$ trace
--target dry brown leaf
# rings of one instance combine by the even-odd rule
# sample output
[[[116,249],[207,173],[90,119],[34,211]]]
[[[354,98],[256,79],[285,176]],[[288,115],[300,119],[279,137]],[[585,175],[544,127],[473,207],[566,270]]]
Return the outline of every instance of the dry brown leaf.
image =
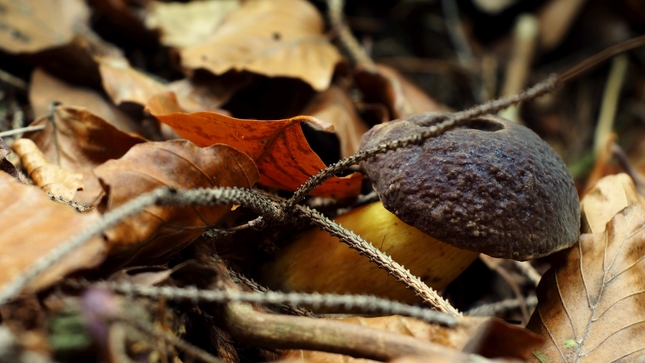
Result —
[[[131,67],[127,59],[120,57],[103,57],[98,59],[103,87],[114,103],[118,105],[124,102],[130,102],[145,106],[152,97],[159,94],[175,93],[181,109],[187,112],[215,111],[223,104],[229,100],[232,95],[250,81],[250,74],[231,74],[219,77],[205,75],[194,80],[186,79],[173,82],[169,84],[164,84],[149,76]]]
[[[428,96],[419,88],[394,69],[384,65],[376,65],[376,71],[360,70],[354,75],[358,86],[365,96],[365,101],[379,103],[386,105],[390,113],[389,119],[397,119],[419,113],[435,111],[446,111],[445,107],[433,100]]]
[[[231,70],[244,70],[272,77],[282,76],[302,79],[318,91],[324,90],[329,86],[334,68],[341,58],[340,54],[324,35],[324,24],[321,16],[311,4],[304,0],[248,0],[238,10],[230,14],[223,23],[205,43],[181,50],[182,66],[192,70],[202,68],[218,75]]]
[[[108,161],[93,170],[105,186],[106,194],[97,208],[103,212],[110,211],[142,194],[163,186],[169,186],[179,189],[207,188],[217,186],[250,188],[259,178],[259,173],[255,164],[248,156],[226,145],[218,144],[203,148],[198,147],[186,140],[173,140],[162,142],[151,142],[133,146],[121,159]],[[213,225],[230,210],[230,206],[188,206],[184,207],[164,206],[152,206],[105,232],[111,254],[126,262],[137,257],[150,260],[160,260],[186,246],[196,239],[207,227]]]
[[[137,103],[141,105],[145,105],[151,97],[158,93],[168,92],[167,86],[147,75],[132,68],[127,59],[114,57],[105,57],[97,60],[99,65],[103,86],[106,92],[115,104],[119,105],[125,101]]]
[[[11,147],[21,159],[21,161],[34,183],[45,191],[57,197],[59,196],[67,200],[73,199],[77,191],[83,189],[83,175],[80,173],[76,173],[63,169],[57,165],[48,162],[45,156],[35,143],[29,139],[24,138],[16,140]]]
[[[161,43],[166,46],[183,48],[200,45],[206,42],[228,15],[240,7],[240,2],[235,0],[227,1],[198,1],[186,3],[180,3],[174,2],[166,3],[155,1],[150,1],[147,6],[147,12],[145,16],[145,25],[148,29],[161,31]]]
[[[32,53],[67,44],[73,39],[75,30],[82,24],[86,24],[89,18],[89,10],[83,0],[0,0],[0,48],[9,53]]]
[[[527,327],[545,339],[544,345],[534,352],[533,362],[610,362],[617,361],[632,362],[642,358],[645,353],[645,336],[642,332],[645,321],[645,257],[645,213],[639,204],[632,204],[615,215],[607,225],[605,232],[581,235],[577,245],[559,254],[551,269],[543,277],[538,288],[539,303]]]
[[[632,180],[627,174],[622,173],[615,175],[611,175],[604,177],[598,181],[594,187],[588,191],[581,202],[582,224],[582,231],[586,233],[599,233],[604,232],[606,224],[621,210],[632,204],[640,204],[645,210],[645,198],[636,191],[635,186]]]
[[[67,170],[83,174],[83,190],[76,193],[74,201],[84,205],[93,205],[104,190],[93,173],[93,168],[110,159],[117,159],[123,156],[133,145],[144,142],[144,139],[126,134],[96,115],[87,110],[82,108],[59,106],[55,108],[53,123],[46,117],[41,117],[30,125],[44,125],[45,129],[38,132],[28,133],[24,136],[34,141],[38,147],[45,155],[47,161]]]
[[[140,133],[141,129],[140,124],[123,112],[92,89],[81,87],[71,85],[50,75],[41,69],[37,68],[33,73],[29,93],[30,102],[36,116],[38,117],[48,115],[52,112],[52,102],[59,102],[66,106],[75,106],[87,108],[91,112],[123,131]]]
[[[352,155],[359,150],[362,135],[368,130],[367,126],[356,112],[352,101],[346,91],[333,84],[330,88],[316,96],[302,113],[306,115],[310,115],[334,125],[336,134],[340,140],[342,157],[347,157]]]
[[[15,178],[16,180],[21,181],[20,176],[14,164],[9,161],[7,157],[11,152],[11,150],[6,144],[2,138],[0,138],[0,171],[8,174]]]
[[[49,197],[38,188],[20,183],[6,173],[0,173],[0,219],[1,223],[0,228],[0,267],[0,286],[4,285],[31,267],[40,258],[46,255],[83,230],[96,223],[101,218],[97,212],[79,214],[68,206],[51,201]],[[90,241],[67,256],[45,271],[30,284],[30,289],[35,290],[46,287],[59,281],[63,276],[78,269],[94,267],[100,263],[104,256],[105,245],[102,238],[94,237]]]

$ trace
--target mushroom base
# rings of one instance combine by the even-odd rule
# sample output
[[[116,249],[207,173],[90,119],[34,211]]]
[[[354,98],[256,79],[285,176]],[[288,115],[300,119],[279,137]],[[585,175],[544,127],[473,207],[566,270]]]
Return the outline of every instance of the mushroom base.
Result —
[[[395,279],[359,253],[326,232],[316,229],[301,234],[288,246],[281,250],[274,261],[261,267],[259,273],[256,277],[260,282],[273,289],[287,291],[351,294],[368,294],[408,303],[420,302],[419,298]],[[459,249],[439,241],[406,224],[384,208],[380,201],[353,210],[336,218],[336,222],[358,234],[391,257],[431,287],[440,290],[453,280],[477,258],[478,253]]]

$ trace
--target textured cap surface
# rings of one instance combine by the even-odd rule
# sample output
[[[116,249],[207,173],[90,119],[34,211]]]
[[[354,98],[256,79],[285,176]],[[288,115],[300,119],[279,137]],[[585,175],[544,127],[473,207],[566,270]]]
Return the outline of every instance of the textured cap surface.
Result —
[[[571,246],[578,238],[580,226],[579,199],[572,178],[560,156],[531,130],[496,116],[483,116],[460,128],[451,130],[422,144],[381,154],[360,164],[372,181],[385,207],[405,222],[442,241],[464,249],[481,252],[496,257],[524,260],[541,257]],[[363,136],[361,151],[389,141],[418,134],[424,127],[413,123],[432,116],[422,114],[403,120],[376,126]]]

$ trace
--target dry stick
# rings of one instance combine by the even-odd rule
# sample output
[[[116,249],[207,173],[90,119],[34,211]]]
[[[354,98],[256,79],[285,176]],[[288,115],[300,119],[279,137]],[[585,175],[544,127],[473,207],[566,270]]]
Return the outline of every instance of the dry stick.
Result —
[[[228,271],[233,281],[237,283],[241,283],[251,289],[255,292],[260,293],[266,293],[272,291],[265,287],[261,285],[254,280],[248,277],[229,268]],[[305,308],[286,304],[281,304],[280,306],[283,312],[286,312],[292,315],[303,316],[314,318],[316,317],[314,313],[309,310]]]
[[[551,91],[556,87],[558,78],[553,74],[552,76],[519,94],[487,102],[464,111],[459,112],[448,115],[446,120],[438,124],[428,127],[419,134],[385,143],[364,151],[360,151],[355,154],[327,167],[308,179],[294,194],[291,198],[284,203],[284,210],[288,211],[301,201],[315,188],[327,179],[344,170],[376,155],[402,148],[423,143],[426,140],[440,135],[455,127],[465,123],[474,118],[489,113],[494,113],[502,109],[523,101],[529,100]]]
[[[99,282],[91,284],[87,281],[68,279],[65,284],[75,288],[86,288],[90,286],[103,287],[127,295],[145,297],[153,299],[165,298],[172,301],[189,301],[197,303],[223,303],[234,302],[255,303],[265,305],[289,304],[296,306],[311,306],[317,309],[321,307],[334,309],[349,310],[357,307],[366,313],[378,313],[392,315],[402,315],[417,318],[432,323],[450,327],[454,326],[459,323],[455,317],[429,309],[409,305],[372,296],[360,295],[352,295],[293,293],[270,292],[262,293],[237,291],[199,290],[193,286],[184,288],[165,286],[161,287],[136,285],[128,282]]]
[[[257,196],[252,192],[235,188],[216,188],[205,190],[191,190],[179,192],[168,188],[158,188],[151,192],[140,196],[104,215],[102,219],[87,229],[74,236],[38,260],[28,269],[0,288],[0,305],[4,304],[11,298],[19,294],[30,281],[62,258],[88,241],[94,236],[115,225],[125,218],[140,212],[149,206],[156,204],[168,204],[185,205],[193,203],[197,196],[212,204],[242,204],[258,212],[272,211],[279,216],[280,212],[273,203]]]
[[[189,343],[169,333],[156,329],[152,326],[134,317],[124,316],[117,316],[112,319],[123,323],[153,337],[162,339],[182,350],[188,355],[207,363],[223,363],[222,360],[205,351],[200,348]]]
[[[501,110],[525,101],[534,99],[553,90],[559,85],[571,80],[596,67],[612,57],[638,47],[645,45],[645,34],[609,48],[583,61],[559,75],[552,74],[546,79],[516,95],[508,96],[479,105],[466,110],[450,114],[446,120],[414,136],[393,141],[364,151],[360,151],[353,155],[327,167],[308,179],[284,205],[286,211],[301,201],[315,188],[327,179],[348,168],[376,155],[400,148],[423,143],[427,139],[438,136],[455,127],[483,114],[496,113]]]
[[[0,137],[6,137],[28,132],[39,131],[43,130],[45,127],[45,125],[38,125],[34,126],[30,126],[16,129],[0,132]]]
[[[431,355],[448,356],[452,350],[434,343],[422,341],[412,337],[360,325],[331,320],[269,314],[257,311],[248,303],[230,302],[224,306],[223,319],[228,331],[235,338],[246,343],[272,349],[305,349],[349,355],[359,358],[367,358],[386,361],[405,355],[427,356]],[[239,293],[240,289],[232,280],[222,261],[215,257],[202,262],[217,271],[222,292]]]
[[[328,17],[332,27],[334,29],[338,32],[338,39],[341,44],[349,54],[350,58],[355,62],[358,67],[371,71],[375,71],[376,67],[373,61],[356,39],[351,32],[349,28],[344,22],[342,9],[344,5],[344,0],[327,0],[328,10]]]
[[[535,16],[531,14],[524,14],[518,17],[513,33],[514,42],[510,60],[509,60],[506,71],[505,79],[501,94],[505,96],[515,94],[521,91],[526,85],[530,69],[534,56],[540,31],[538,22]],[[521,122],[519,113],[520,107],[519,104],[500,111],[499,115],[514,122]]]
[[[538,303],[538,298],[534,295],[530,295],[521,301],[518,299],[509,299],[489,304],[487,304],[468,310],[465,314],[468,316],[492,316],[511,310],[516,309],[520,307],[525,304],[526,306],[531,308],[535,307]]]

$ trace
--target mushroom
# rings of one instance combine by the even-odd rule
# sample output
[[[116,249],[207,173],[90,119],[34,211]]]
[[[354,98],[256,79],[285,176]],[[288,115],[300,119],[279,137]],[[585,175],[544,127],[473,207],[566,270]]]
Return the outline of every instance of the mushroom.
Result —
[[[379,155],[360,164],[370,178],[385,207],[403,221],[436,238],[455,247],[483,253],[494,257],[526,260],[545,256],[573,245],[579,236],[580,220],[578,195],[572,178],[560,156],[530,129],[496,116],[487,115],[471,121],[464,126],[454,129],[420,144]],[[363,136],[361,149],[368,149],[389,141],[414,135],[442,119],[442,114],[419,114],[404,120],[376,126]]]
[[[382,201],[355,209],[336,218],[336,222],[360,235],[388,254],[431,287],[441,289],[456,277],[481,253],[497,257],[524,260],[545,256],[574,244],[579,233],[580,224],[578,195],[571,176],[562,160],[548,145],[529,129],[496,116],[484,116],[418,145],[386,152],[360,164],[372,182]],[[410,303],[418,302],[418,298],[385,272],[326,232],[316,229],[302,234],[279,252],[275,259],[262,267],[256,277],[271,288],[291,291],[353,293],[368,293]],[[363,136],[361,149],[366,150],[390,141],[418,134],[424,128],[441,121],[443,114],[422,114],[376,126]]]

